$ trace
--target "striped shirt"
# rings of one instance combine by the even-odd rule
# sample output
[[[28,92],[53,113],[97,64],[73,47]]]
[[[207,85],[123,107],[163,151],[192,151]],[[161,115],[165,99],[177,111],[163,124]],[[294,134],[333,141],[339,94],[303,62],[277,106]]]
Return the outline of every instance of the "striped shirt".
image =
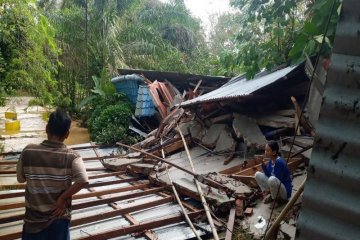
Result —
[[[25,197],[25,210],[24,228],[26,232],[31,233],[39,232],[47,227],[54,219],[52,215],[58,197],[64,192],[69,189],[73,182],[82,183],[88,182],[87,176],[83,161],[79,154],[70,149],[64,143],[46,140],[39,145],[31,144],[25,147],[21,155],[17,165],[17,178],[19,182],[26,182]],[[67,205],[64,215],[59,218],[71,219],[71,200]]]

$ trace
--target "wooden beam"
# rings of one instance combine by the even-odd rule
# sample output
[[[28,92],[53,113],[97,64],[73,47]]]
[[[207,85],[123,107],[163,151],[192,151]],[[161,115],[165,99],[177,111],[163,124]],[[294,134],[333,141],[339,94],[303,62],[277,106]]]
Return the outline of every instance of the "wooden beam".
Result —
[[[254,166],[253,166],[240,171],[236,173],[233,174],[236,175],[243,175],[248,176],[253,175],[257,172],[255,171],[259,171],[263,168],[261,168],[261,164],[259,164]],[[296,169],[299,164],[304,161],[302,158],[291,158],[288,163],[288,166],[292,171]]]
[[[73,147],[69,147],[70,149],[75,150],[79,150],[93,148],[101,148],[101,146],[99,145],[90,145],[92,146],[87,146]],[[17,155],[18,155],[22,153],[22,151],[18,151],[14,152],[8,152],[0,153],[0,156]]]
[[[98,196],[110,194],[124,192],[136,190],[148,187],[150,186],[149,183],[143,183],[145,184],[140,184],[132,186],[118,188],[94,192],[81,194],[77,194],[73,196],[73,199],[81,199],[85,198]]]
[[[0,161],[0,165],[12,165],[17,164],[17,161],[9,161],[11,160],[7,161],[6,160],[4,161]]]
[[[24,192],[15,192],[17,193],[12,193],[0,194],[0,199],[6,199],[11,198],[20,197],[24,196]]]
[[[86,188],[88,188],[104,186],[117,184],[126,183],[137,181],[140,180],[137,178],[123,178],[125,179],[121,179],[110,181],[98,182],[92,183],[87,185]]]
[[[96,187],[105,186],[113,184],[124,183],[131,182],[137,180],[136,178],[132,178],[130,179],[121,179],[113,181],[107,182],[96,183],[90,184],[86,186],[87,188]],[[0,210],[5,210],[19,208],[26,206],[24,202],[19,202],[17,203],[12,203],[8,204],[0,205]],[[122,198],[126,199],[131,197],[129,196],[132,196],[132,194],[127,194],[127,195],[119,197],[117,198]],[[90,204],[93,202],[85,202],[84,205]],[[164,188],[156,188],[159,189],[157,192]],[[140,191],[140,193],[135,193],[138,194],[140,195],[138,196],[142,196]],[[106,200],[110,199],[112,198],[106,198]],[[143,195],[147,195],[145,192]],[[119,200],[113,200],[116,201],[121,201]],[[25,194],[26,193],[22,194],[25,195]],[[73,207],[74,209],[74,204]]]
[[[16,174],[16,170],[2,170],[1,169],[0,174]],[[108,169],[105,168],[86,168],[86,171],[104,171]]]
[[[0,175],[11,174],[16,174],[16,171],[14,170],[1,170],[0,173]]]
[[[109,218],[115,217],[121,215],[137,211],[142,210],[163,204],[168,203],[173,201],[173,197],[166,197],[168,198],[164,198],[150,202],[145,203],[126,208],[116,210],[103,213],[95,215],[88,216],[83,218],[75,219],[71,220],[71,225],[72,227],[93,222],[95,222]]]
[[[259,185],[256,182],[254,175],[250,176],[244,175],[229,175],[227,176],[235,179],[251,187],[255,187]]]
[[[127,172],[125,171],[117,171],[119,172],[114,172],[101,174],[93,175],[88,177],[88,179],[95,179],[108,177],[113,176],[118,176],[123,174]]]
[[[6,184],[0,185],[0,191],[9,190],[14,190],[25,189],[26,185],[26,184],[21,183],[19,184]]]
[[[157,193],[165,188],[163,187],[159,187],[157,188],[152,188],[148,190],[145,190],[141,192],[132,193],[121,196],[118,196],[107,198],[102,199],[88,202],[76,203],[78,204],[73,204],[72,209],[75,210],[104,204],[108,204],[113,202],[120,201],[133,198],[138,197],[144,196]]]
[[[20,239],[22,235],[22,232],[15,232],[17,233],[13,233],[5,235],[0,235],[0,239],[3,240],[9,240]]]
[[[4,210],[15,209],[25,207],[25,203],[23,202],[19,202],[17,203],[13,203],[2,205],[0,205],[0,210]]]
[[[142,188],[148,187],[149,186],[148,182],[147,184],[141,184],[133,186],[128,187],[118,188],[108,190],[93,192],[81,194],[74,195],[73,198],[74,199],[79,199],[91,197],[96,197],[108,194],[124,192],[135,190]],[[0,219],[0,224],[12,222],[17,221],[24,219],[24,214],[19,214],[21,215],[15,215],[7,217],[1,218]]]
[[[113,238],[141,231],[148,229],[151,229],[159,227],[166,225],[174,224],[183,221],[183,216],[179,214],[174,216],[166,218],[159,219],[154,221],[142,223],[143,224],[129,226],[108,231],[80,238],[78,239],[81,240],[100,240]],[[203,213],[203,211],[197,211],[199,212],[194,212],[188,214],[191,219],[195,218]]]
[[[73,196],[73,199],[80,199],[84,198],[93,197],[110,194],[136,190],[144,188],[149,187],[149,183],[145,183],[141,184],[127,187],[124,187],[106,190],[93,192],[91,193],[77,194]],[[0,199],[5,199],[9,198],[20,197],[25,195],[25,192],[20,192],[18,193],[0,194]],[[15,203],[4,205],[0,205],[0,208],[7,209],[23,207],[24,206],[24,202],[20,203]]]
[[[11,222],[19,221],[24,219],[25,215],[26,214],[19,214],[17,215],[16,215],[5,217],[0,218],[0,224],[3,224]],[[0,239],[2,239],[1,236]]]
[[[166,203],[171,202],[173,198],[170,195],[169,197],[158,200],[151,202],[130,207],[122,209],[117,209],[114,211],[99,215],[92,216],[78,219],[72,221],[71,224],[73,226],[81,225],[82,224],[87,223],[91,220],[90,222],[97,221],[97,219],[104,219],[115,216],[125,214],[125,215],[131,212],[140,210]],[[12,216],[0,219],[0,224],[21,220],[26,216],[22,214],[20,215]],[[0,236],[0,239],[5,240],[16,239],[21,237],[21,232],[16,232],[18,233],[13,233],[5,235]],[[150,194],[154,193],[163,189],[164,188],[156,188],[154,189],[146,190],[146,194]],[[81,206],[88,207],[92,206],[93,204],[86,206],[83,203],[75,205],[73,209],[77,209]],[[130,194],[121,197],[125,197],[127,199],[134,197],[136,197],[135,194],[140,194],[136,193],[134,194]],[[110,199],[99,199],[101,200],[91,202],[95,202],[98,204],[104,204],[100,201],[104,200],[106,201]],[[131,222],[139,224],[134,218]],[[113,201],[118,201],[115,199],[119,197],[115,197],[111,199]],[[131,220],[132,216],[131,218],[130,214],[128,220]],[[144,191],[140,193],[144,195]],[[151,236],[148,234],[149,238]]]
[[[232,235],[233,229],[235,218],[235,208],[231,208],[228,221],[227,225],[227,229],[226,233],[225,240],[230,240],[232,239]]]

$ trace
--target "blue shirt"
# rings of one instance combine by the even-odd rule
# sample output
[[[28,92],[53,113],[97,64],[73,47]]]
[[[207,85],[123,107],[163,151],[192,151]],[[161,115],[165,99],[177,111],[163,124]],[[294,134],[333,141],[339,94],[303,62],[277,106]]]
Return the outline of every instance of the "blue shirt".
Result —
[[[267,177],[274,176],[279,179],[281,183],[285,186],[287,193],[287,197],[290,198],[292,190],[292,183],[290,171],[285,160],[281,157],[280,156],[276,159],[275,164],[273,168],[272,161],[273,160],[269,160],[267,164],[262,164],[262,168],[264,173]]]

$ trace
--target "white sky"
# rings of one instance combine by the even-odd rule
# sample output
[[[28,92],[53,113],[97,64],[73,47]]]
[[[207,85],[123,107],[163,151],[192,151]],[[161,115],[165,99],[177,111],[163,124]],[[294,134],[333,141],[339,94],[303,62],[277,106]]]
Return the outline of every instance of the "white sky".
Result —
[[[192,14],[194,16],[201,19],[203,27],[208,35],[211,28],[211,24],[215,22],[214,21],[213,17],[220,14],[230,11],[230,9],[229,0],[184,0],[185,4]],[[159,1],[165,2],[169,2],[169,0],[161,0]]]

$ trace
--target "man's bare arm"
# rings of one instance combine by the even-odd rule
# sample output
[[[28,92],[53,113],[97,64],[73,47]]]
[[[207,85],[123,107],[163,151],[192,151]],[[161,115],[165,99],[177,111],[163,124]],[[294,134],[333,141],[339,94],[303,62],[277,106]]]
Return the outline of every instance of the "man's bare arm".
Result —
[[[56,205],[52,215],[58,217],[62,215],[63,215],[64,211],[65,211],[66,203],[69,198],[70,200],[72,196],[78,192],[88,184],[88,182],[83,182],[85,183],[75,183],[66,191],[59,197],[56,203]]]

